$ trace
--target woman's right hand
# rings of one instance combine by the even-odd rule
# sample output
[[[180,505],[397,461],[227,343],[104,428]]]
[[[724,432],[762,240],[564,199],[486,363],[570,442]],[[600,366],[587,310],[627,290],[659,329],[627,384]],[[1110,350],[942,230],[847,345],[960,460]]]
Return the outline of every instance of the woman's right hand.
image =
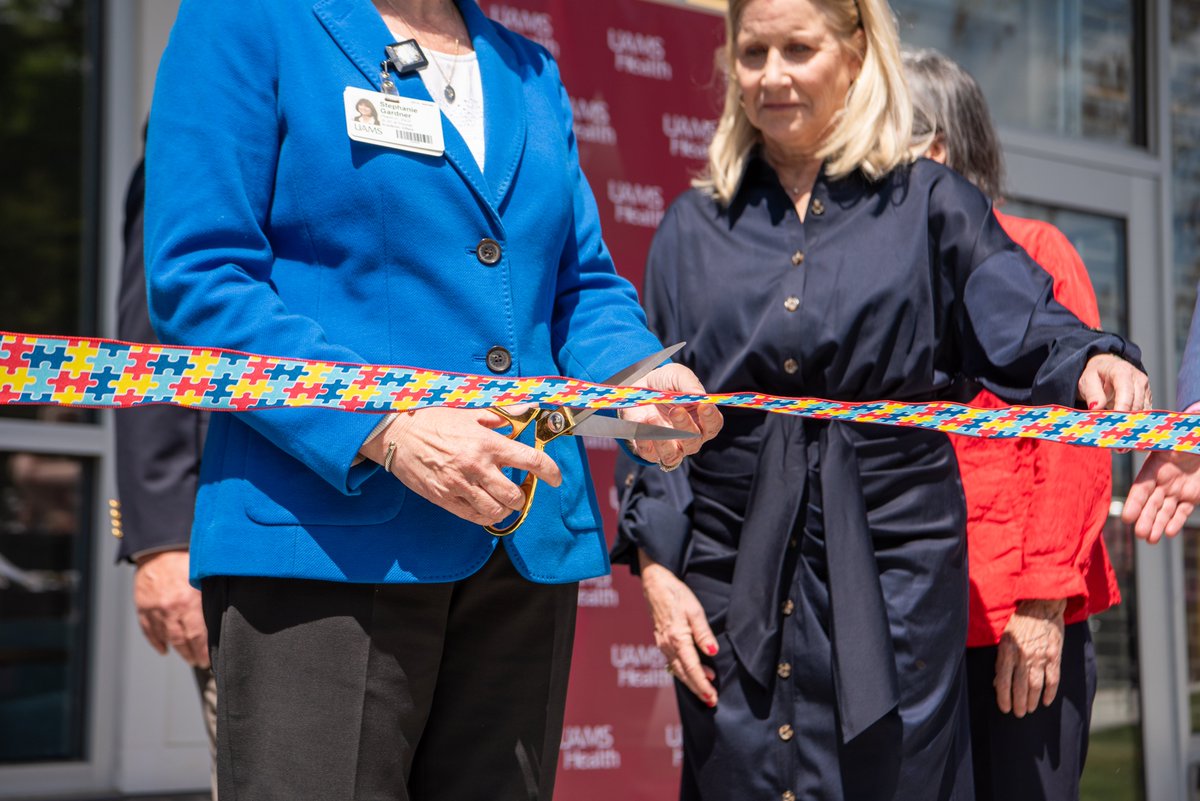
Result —
[[[689,587],[668,569],[655,561],[643,550],[639,549],[640,570],[643,590],[653,619],[656,644],[667,660],[667,669],[693,693],[710,707],[717,705],[717,692],[714,686],[716,675],[712,668],[700,662],[699,650],[711,656],[718,652],[719,647],[709,625],[701,604]]]
[[[382,465],[385,461],[388,443],[396,443],[390,467],[392,474],[411,490],[427,500],[468,521],[482,525],[495,525],[524,506],[524,493],[500,471],[505,466],[528,472],[555,487],[561,484],[561,472],[552,459],[543,452],[508,438],[495,430],[509,425],[506,420],[486,409],[460,409],[431,407],[396,415],[388,425],[360,449],[362,455]]]

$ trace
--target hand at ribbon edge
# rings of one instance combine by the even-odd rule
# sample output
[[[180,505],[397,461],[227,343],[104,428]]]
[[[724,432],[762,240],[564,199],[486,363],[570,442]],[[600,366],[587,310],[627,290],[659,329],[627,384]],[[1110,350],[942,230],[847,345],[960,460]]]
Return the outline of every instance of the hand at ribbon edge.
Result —
[[[1181,452],[1168,452],[1158,451],[1151,454],[1143,464],[1127,495],[1121,516],[1124,523],[1133,525],[1135,535],[1151,544],[1157,543],[1163,536],[1174,537],[1181,531],[1200,499],[1200,455]]]
[[[667,468],[674,468],[687,456],[694,454],[720,431],[723,425],[723,417],[715,406],[708,404],[686,404],[665,406],[647,405],[620,410],[620,418],[634,422],[664,426],[699,434],[699,438],[684,440],[633,441],[631,447],[635,454],[646,461],[655,462]],[[671,363],[655,369],[631,386],[669,392],[692,394],[707,394],[707,390],[691,370],[681,364]]]
[[[1147,376],[1133,364],[1115,354],[1103,353],[1090,357],[1077,383],[1078,398],[1086,404],[1089,410],[1142,411],[1152,408],[1152,394]]]

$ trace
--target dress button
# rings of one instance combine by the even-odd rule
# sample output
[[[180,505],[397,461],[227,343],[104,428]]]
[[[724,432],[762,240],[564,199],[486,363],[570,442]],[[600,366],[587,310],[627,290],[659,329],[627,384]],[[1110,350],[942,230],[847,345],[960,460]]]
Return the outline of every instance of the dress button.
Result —
[[[781,796],[781,801],[796,801],[796,796],[794,792],[789,790],[783,792]]]
[[[783,741],[790,741],[794,736],[794,730],[790,724],[784,724],[778,728],[778,736]]]
[[[635,480],[635,475],[633,472],[629,472],[625,477],[624,482],[624,486],[628,488],[632,486]]]
[[[789,296],[784,302],[785,309],[789,312],[795,312],[798,308],[800,304],[800,299],[794,296]]]
[[[789,358],[784,362],[783,367],[784,371],[788,374],[795,374],[799,369],[799,364],[795,358]]]
[[[788,599],[781,606],[781,611],[784,616],[790,616],[794,613],[795,607],[794,600]]]
[[[825,211],[825,207],[823,203],[820,199],[814,199],[811,204],[811,210],[814,215],[819,216],[823,215]]]
[[[777,665],[777,675],[782,679],[789,679],[792,673],[792,667],[790,663],[782,662]]]
[[[476,247],[476,254],[478,261],[486,266],[494,266],[500,261],[502,253],[501,247],[495,240],[488,238],[483,238]]]
[[[487,365],[490,370],[495,373],[502,373],[508,371],[512,365],[512,358],[510,353],[504,348],[500,346],[495,346],[487,352]]]
[[[805,259],[805,255],[803,251],[797,250],[791,257],[791,261],[794,266],[799,266],[803,263]]]
[[[111,527],[111,532],[112,536],[119,539],[123,538],[123,532],[120,526],[115,525]]]

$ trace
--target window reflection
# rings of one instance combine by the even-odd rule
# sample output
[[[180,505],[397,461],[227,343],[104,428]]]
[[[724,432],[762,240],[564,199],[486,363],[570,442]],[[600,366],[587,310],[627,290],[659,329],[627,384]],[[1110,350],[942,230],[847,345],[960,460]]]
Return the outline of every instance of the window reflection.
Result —
[[[994,116],[999,124],[1056,134],[1124,145],[1145,145],[1144,71],[1136,44],[1141,36],[1141,4],[1124,0],[893,0],[892,5],[901,21],[901,37],[908,45],[937,48],[971,71],[983,88]]]
[[[97,16],[102,4],[71,0],[39,0],[0,3],[0,108],[4,112],[0,131],[0,301],[0,316],[4,329],[34,333],[93,334],[96,295],[94,229],[87,215],[96,209],[96,166],[99,140],[97,76],[91,61],[98,33]],[[0,405],[0,417],[36,418],[31,408]]]
[[[0,762],[77,759],[83,756],[87,572],[93,462],[79,457],[25,452],[0,454]]]

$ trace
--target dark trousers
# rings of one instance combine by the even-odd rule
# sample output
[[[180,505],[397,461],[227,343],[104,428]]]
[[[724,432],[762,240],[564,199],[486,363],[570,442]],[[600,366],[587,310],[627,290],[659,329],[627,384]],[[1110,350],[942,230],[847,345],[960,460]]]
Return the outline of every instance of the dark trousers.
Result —
[[[1019,719],[998,709],[993,685],[997,647],[967,648],[967,666],[973,761],[977,801],[1078,801],[1080,794],[1080,781],[1087,754],[1092,703],[1096,692],[1096,666],[1094,650],[1087,621],[1066,626],[1059,691],[1053,703]]]
[[[218,693],[218,781],[222,801],[546,801],[552,797],[575,620],[577,585],[536,585],[519,577],[501,546],[478,574],[448,584],[362,585],[291,579],[216,577],[203,580],[203,599]]]

